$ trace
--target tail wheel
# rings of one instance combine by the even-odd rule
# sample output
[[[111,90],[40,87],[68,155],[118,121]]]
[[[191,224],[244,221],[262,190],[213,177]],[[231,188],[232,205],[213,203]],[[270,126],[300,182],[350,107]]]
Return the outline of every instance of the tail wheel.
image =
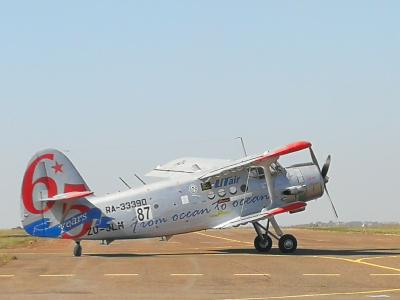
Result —
[[[76,243],[76,245],[75,245],[73,253],[75,257],[77,257],[81,256],[82,252],[82,248],[80,244],[81,243]]]
[[[254,241],[254,245],[257,251],[262,252],[269,252],[272,247],[272,240],[267,234],[263,234],[263,235],[262,239],[261,237],[257,235]]]
[[[292,235],[288,234],[284,234],[279,240],[279,248],[281,252],[286,253],[293,253],[297,248],[297,242],[296,238]]]

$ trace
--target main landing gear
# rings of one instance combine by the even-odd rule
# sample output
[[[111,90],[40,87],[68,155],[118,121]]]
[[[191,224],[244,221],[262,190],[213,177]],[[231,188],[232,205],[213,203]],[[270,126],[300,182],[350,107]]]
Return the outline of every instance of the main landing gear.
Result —
[[[288,234],[283,234],[279,226],[274,218],[270,218],[272,219],[268,219],[266,227],[262,226],[259,222],[253,222],[253,225],[257,234],[257,235],[254,241],[254,245],[257,251],[262,252],[269,252],[272,246],[272,241],[271,236],[278,240],[279,249],[283,253],[293,253],[297,248],[297,242],[296,238],[292,235]],[[272,233],[269,229],[270,222],[273,227],[276,234]]]
[[[75,257],[77,257],[81,256],[82,252],[82,246],[80,245],[80,241],[75,241],[76,243],[76,245],[75,245],[73,253]]]

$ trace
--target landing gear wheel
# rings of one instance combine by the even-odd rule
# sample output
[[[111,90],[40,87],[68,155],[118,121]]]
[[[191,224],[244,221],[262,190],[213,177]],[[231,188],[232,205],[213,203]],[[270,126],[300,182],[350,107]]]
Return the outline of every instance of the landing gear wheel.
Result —
[[[267,234],[263,234],[263,238],[257,235],[254,241],[254,245],[257,251],[262,252],[269,252],[272,246],[272,240]]]
[[[297,242],[296,238],[292,235],[288,234],[284,234],[279,240],[279,248],[282,253],[293,253],[297,248]]]
[[[79,242],[76,242],[76,245],[75,245],[73,253],[75,257],[77,257],[81,256],[82,252],[82,248]]]

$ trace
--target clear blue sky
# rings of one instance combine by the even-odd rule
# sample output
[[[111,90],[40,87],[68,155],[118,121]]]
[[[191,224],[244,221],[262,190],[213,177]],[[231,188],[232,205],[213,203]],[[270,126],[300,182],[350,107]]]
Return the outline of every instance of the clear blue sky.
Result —
[[[19,198],[22,176],[28,160],[39,149],[53,147],[65,150],[95,192],[99,194],[124,189],[116,177],[123,176],[134,185],[133,171],[142,174],[157,165],[181,156],[237,158],[241,155],[240,144],[232,139],[240,135],[245,138],[249,153],[259,153],[299,139],[311,140],[321,162],[332,153],[329,188],[342,220],[400,221],[400,202],[398,190],[400,159],[400,123],[398,115],[400,107],[400,1],[50,1],[1,1],[0,6],[0,150],[1,228],[19,225]],[[290,224],[333,219],[325,198],[312,203],[305,213],[279,218],[285,224]]]

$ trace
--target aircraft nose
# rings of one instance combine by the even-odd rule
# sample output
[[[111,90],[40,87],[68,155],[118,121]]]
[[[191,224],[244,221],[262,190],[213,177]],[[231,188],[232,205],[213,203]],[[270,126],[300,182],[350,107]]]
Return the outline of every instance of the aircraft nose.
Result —
[[[300,168],[306,188],[306,196],[307,200],[312,200],[321,197],[323,194],[324,188],[324,179],[323,179],[319,170],[317,166],[313,165],[309,165],[311,166],[305,166]]]

